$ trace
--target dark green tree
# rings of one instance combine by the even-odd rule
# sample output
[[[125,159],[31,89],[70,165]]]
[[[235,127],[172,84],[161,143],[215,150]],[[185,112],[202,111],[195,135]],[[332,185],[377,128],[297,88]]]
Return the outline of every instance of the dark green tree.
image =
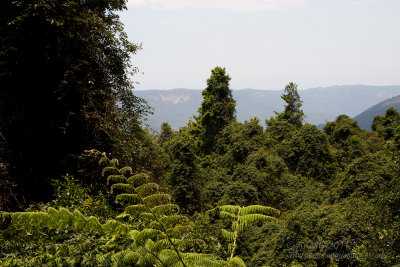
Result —
[[[207,81],[207,87],[202,91],[203,101],[198,111],[200,115],[196,118],[201,130],[200,139],[202,142],[203,151],[207,153],[211,151],[215,143],[215,139],[222,129],[231,122],[235,121],[235,107],[236,103],[232,96],[232,92],[229,86],[230,77],[226,72],[225,68],[217,67],[211,71],[211,76]]]
[[[284,109],[282,113],[275,112],[279,121],[287,121],[292,124],[298,127],[301,126],[305,116],[303,111],[301,110],[302,102],[298,93],[297,89],[298,85],[292,82],[285,86],[284,92],[281,97],[286,103]],[[268,126],[268,121],[267,124]]]
[[[163,122],[161,126],[161,132],[160,130],[159,140],[162,144],[172,139],[174,134],[172,129],[170,125],[167,122]]]
[[[79,1],[75,0],[35,0],[31,1],[19,0],[14,1],[0,0],[0,94],[0,131],[5,141],[2,157],[9,167],[9,177],[25,190],[25,198],[39,200],[50,196],[49,179],[76,170],[76,157],[86,149],[97,148],[105,151],[122,152],[119,148],[130,140],[120,141],[127,136],[134,136],[139,129],[142,116],[149,110],[145,101],[132,94],[132,85],[128,78],[129,74],[137,70],[130,65],[130,55],[136,52],[140,47],[129,42],[116,12],[126,9],[126,0]]]
[[[196,149],[195,144],[191,137],[184,132],[182,135],[173,139],[166,144],[170,153],[172,160],[171,165],[171,169],[169,177],[169,183],[171,187],[173,196],[176,202],[185,213],[192,213],[201,208],[200,191],[201,186],[200,181],[201,181],[198,169],[198,165],[196,155]]]
[[[332,177],[335,170],[335,163],[327,135],[318,129],[314,125],[306,124],[290,139],[283,141],[277,148],[279,153],[285,161],[290,170],[297,174],[303,175],[305,177],[312,177],[321,181],[328,182]]]
[[[393,139],[395,136],[395,132],[396,128],[400,125],[400,114],[395,108],[391,107],[392,108],[388,108],[384,116],[382,115],[378,115],[374,117],[371,127],[372,131],[376,132],[386,140]]]

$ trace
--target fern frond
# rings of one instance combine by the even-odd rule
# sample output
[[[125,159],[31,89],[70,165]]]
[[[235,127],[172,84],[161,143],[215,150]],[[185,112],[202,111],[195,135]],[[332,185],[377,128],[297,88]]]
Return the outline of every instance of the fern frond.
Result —
[[[188,222],[188,218],[184,216],[180,215],[172,215],[170,216],[166,216],[162,217],[159,219],[161,223],[167,227],[167,228],[171,228],[175,225],[179,223],[183,223]]]
[[[116,203],[126,202],[127,203],[139,203],[140,201],[140,199],[137,194],[121,193],[123,194],[118,194],[116,197]]]
[[[170,249],[164,249],[159,255],[160,259],[164,262],[166,266],[178,266],[182,267],[182,265],[180,262],[179,256],[177,254],[174,250]]]
[[[148,211],[147,210],[146,206],[142,204],[137,204],[139,205],[132,205],[125,208],[125,212],[134,216],[137,216],[142,213],[146,211]]]
[[[128,181],[132,186],[137,187],[148,182],[148,175],[144,173],[139,173],[141,174],[137,174],[128,178]]]
[[[169,235],[172,237],[173,237],[177,238],[189,233],[192,229],[193,228],[189,225],[184,224],[182,225],[178,225],[173,227],[169,229],[168,230]]]
[[[245,263],[244,262],[240,257],[236,256],[234,257],[229,259],[228,262],[229,266],[236,267],[246,267]]]
[[[264,206],[260,205],[250,205],[252,206],[243,207],[241,210],[240,215],[245,215],[258,213],[259,214],[263,214],[273,216],[278,216],[280,215],[280,211],[271,207]]]
[[[130,175],[134,172],[133,171],[131,167],[127,166],[125,167],[124,167],[120,169],[119,168],[119,173],[120,173],[125,176]]]
[[[121,263],[122,266],[135,266],[139,259],[141,255],[139,253],[132,251],[128,251],[123,257]]]
[[[244,230],[249,224],[256,223],[264,223],[272,221],[277,222],[277,219],[273,217],[261,214],[247,214],[249,215],[244,215],[239,217],[239,226],[240,232]]]
[[[154,213],[159,216],[163,215],[167,215],[178,214],[179,212],[179,206],[175,204],[172,204],[168,203],[170,204],[165,204],[157,206],[151,209],[153,213]]]
[[[231,232],[224,229],[222,229],[222,234],[223,238],[229,242],[233,242],[234,238],[234,232]]]
[[[164,204],[168,204],[171,200],[171,196],[169,194],[159,193],[160,194],[155,194],[147,196],[148,197],[143,198],[143,202],[144,201],[152,208],[156,206]]]
[[[236,215],[229,212],[221,211],[220,212],[220,216],[221,218],[225,218],[234,220],[236,217]]]
[[[110,163],[114,166],[118,166],[119,164],[119,163],[118,159],[112,158],[114,159],[110,160]]]
[[[85,229],[89,231],[96,231],[100,233],[104,232],[103,231],[101,224],[99,222],[98,218],[94,217],[95,216],[90,216],[87,220],[85,224]]]
[[[115,190],[127,193],[134,193],[134,187],[132,185],[128,184],[120,183],[116,183],[118,184],[113,184],[111,187],[111,193],[114,193]]]
[[[98,165],[106,164],[110,163],[109,159],[106,157],[101,157],[101,158],[98,163],[100,164]]]
[[[228,266],[227,262],[220,260],[216,260],[213,255],[206,254],[192,253],[183,253],[182,255],[184,259],[184,260],[186,264],[187,262],[188,266],[198,266],[213,267],[217,267]]]
[[[148,212],[144,212],[140,214],[139,217],[142,220],[146,221],[150,221],[155,220],[155,218],[153,214]]]
[[[225,205],[223,206],[219,206],[220,211],[228,212],[233,214],[237,214],[240,208],[240,206],[236,205]]]
[[[135,188],[136,191],[140,196],[145,197],[150,195],[153,194],[157,193],[158,189],[159,189],[159,185],[155,183],[145,183]]]
[[[135,242],[136,242],[141,245],[147,244],[145,243],[150,239],[154,239],[161,233],[159,230],[153,229],[145,229],[141,231],[140,231],[136,238]],[[146,247],[149,249],[150,249],[150,247]],[[154,246],[154,243],[151,245]]]
[[[108,186],[111,182],[114,183],[123,183],[127,180],[126,179],[123,175],[119,174],[112,174],[114,175],[109,175],[107,178],[107,184]]]
[[[104,175],[108,173],[113,174],[119,174],[119,173],[118,169],[114,166],[110,166],[103,168],[102,172],[102,176],[106,176]]]
[[[74,219],[73,220],[73,226],[72,226],[75,231],[78,231],[84,229],[85,224],[87,220],[83,214],[80,211],[76,210],[75,210],[73,214]]]

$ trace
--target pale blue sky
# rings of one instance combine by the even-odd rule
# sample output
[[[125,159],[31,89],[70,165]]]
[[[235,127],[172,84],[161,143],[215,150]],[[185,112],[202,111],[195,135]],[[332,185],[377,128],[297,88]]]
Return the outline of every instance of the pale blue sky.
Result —
[[[141,83],[135,89],[161,89],[184,88],[203,89],[213,67],[224,66],[232,78],[230,88],[281,89],[290,81],[298,83],[300,88],[352,84],[385,85],[400,85],[400,0],[241,0],[129,0],[128,10],[120,14],[131,42],[143,43],[143,50],[133,57],[133,65],[137,66],[143,74],[138,74],[132,79]]]

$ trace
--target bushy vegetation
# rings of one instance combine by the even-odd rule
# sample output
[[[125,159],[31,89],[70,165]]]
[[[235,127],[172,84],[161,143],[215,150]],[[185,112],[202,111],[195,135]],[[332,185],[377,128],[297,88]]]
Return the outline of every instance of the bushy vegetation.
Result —
[[[235,103],[229,85],[230,78],[225,69],[218,66],[211,71],[198,113],[185,127],[173,131],[167,122],[162,124],[160,133],[149,134],[142,121],[149,108],[144,101],[134,96],[127,78],[129,52],[134,52],[140,47],[129,43],[115,12],[125,8],[125,1],[39,1],[3,1],[4,16],[0,16],[1,41],[0,65],[7,69],[0,77],[2,92],[0,103],[1,140],[0,177],[0,266],[315,266],[391,266],[400,263],[400,116],[397,110],[389,108],[384,116],[377,116],[372,123],[372,131],[363,130],[349,116],[341,115],[320,130],[304,121],[305,117],[295,82],[287,84],[282,97],[284,110],[270,118],[265,118],[266,127],[260,124],[261,119],[256,116],[243,123],[236,122]],[[29,91],[28,81],[35,88],[42,80],[42,70],[49,70],[50,75],[38,92]],[[25,79],[20,79],[35,62],[39,66]],[[19,42],[22,37],[31,39],[32,47]]]

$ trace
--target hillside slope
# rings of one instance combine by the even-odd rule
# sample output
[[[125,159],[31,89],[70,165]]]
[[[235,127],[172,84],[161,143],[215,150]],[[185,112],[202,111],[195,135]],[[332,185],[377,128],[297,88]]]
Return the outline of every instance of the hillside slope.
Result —
[[[354,120],[357,120],[360,127],[369,130],[371,126],[373,119],[376,115],[384,115],[387,109],[391,107],[398,109],[396,110],[400,110],[400,95],[386,100],[375,105],[369,108],[363,112],[358,115],[354,117]]]

